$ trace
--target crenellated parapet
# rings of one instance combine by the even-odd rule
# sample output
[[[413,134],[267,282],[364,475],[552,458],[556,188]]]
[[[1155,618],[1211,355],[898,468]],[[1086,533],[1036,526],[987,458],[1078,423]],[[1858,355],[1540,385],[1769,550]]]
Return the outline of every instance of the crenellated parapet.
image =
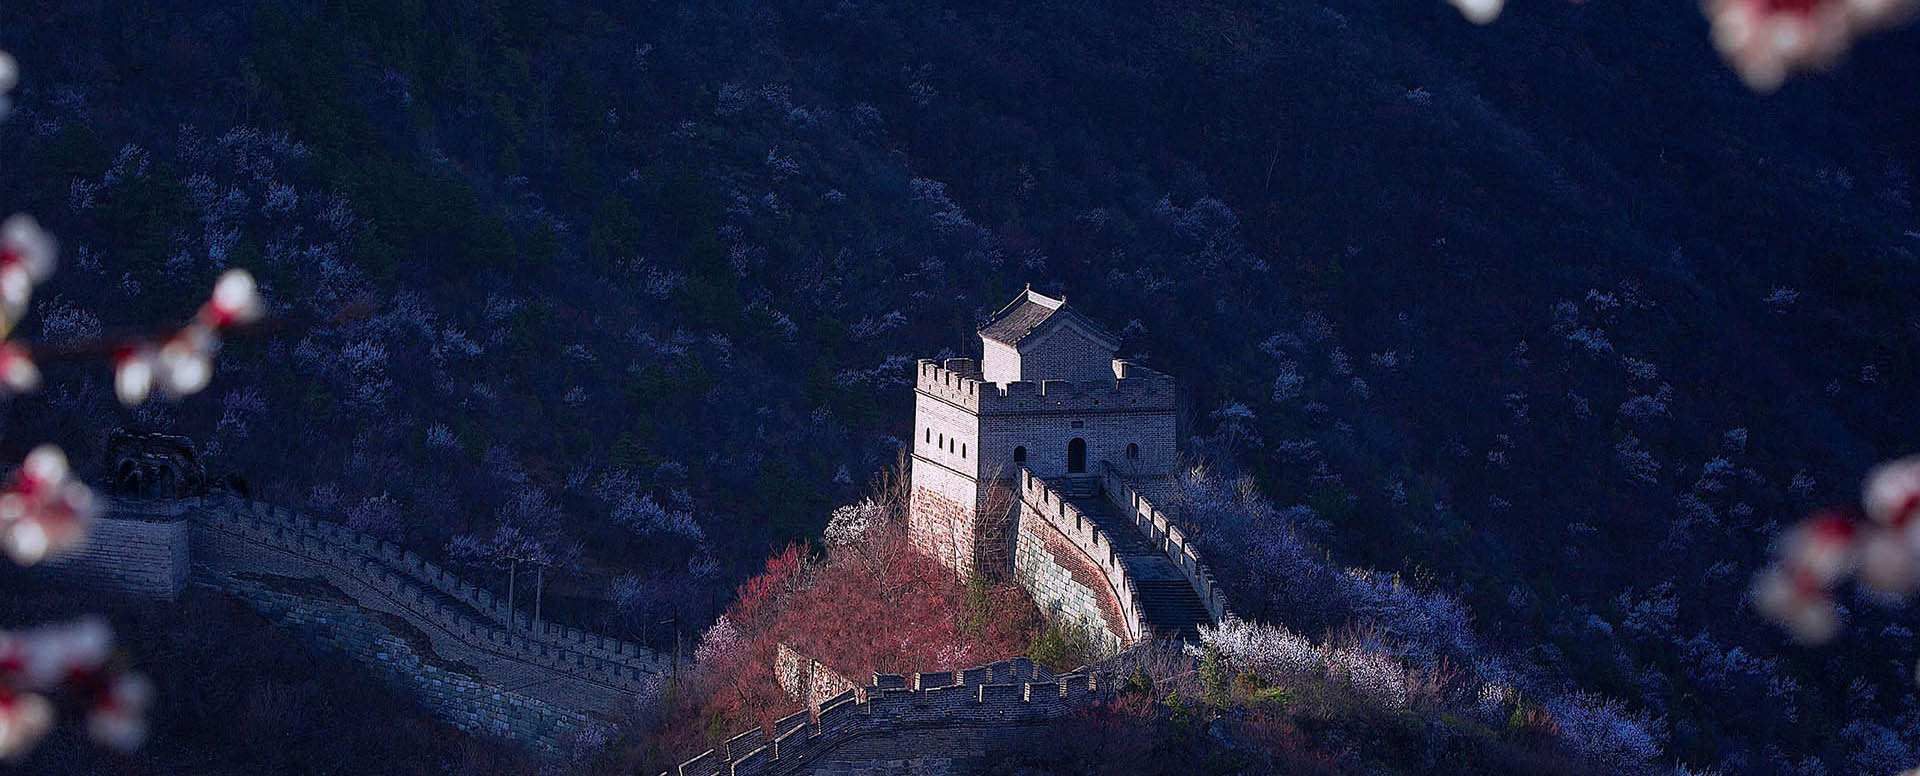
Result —
[[[917,365],[908,528],[913,545],[956,574],[1009,572],[1051,616],[1089,627],[1108,649],[1159,635],[1190,640],[1222,610],[1211,580],[1180,535],[1169,544],[1165,517],[1114,487],[1101,488],[1099,462],[1112,461],[1135,483],[1164,482],[1177,471],[1180,400],[1174,378],[1117,356],[1120,339],[1057,299],[1028,289],[982,325],[980,358],[921,359]],[[1098,498],[1102,489],[1124,504]]]
[[[240,599],[279,625],[296,629],[306,638],[360,661],[375,680],[409,693],[419,703],[453,728],[521,743],[548,757],[565,756],[571,743],[584,735],[604,734],[611,727],[605,715],[566,692],[563,679],[543,683],[530,693],[528,675],[535,672],[521,665],[510,670],[508,677],[477,670],[461,661],[465,655],[442,656],[440,644],[424,644],[383,609],[366,609],[355,594],[365,592],[350,584],[340,588],[352,601],[320,596],[276,583],[272,575],[250,576],[206,575],[199,584]]]
[[[1172,411],[1176,401],[1175,381],[1167,375],[1124,360],[1112,361],[1114,379],[1087,381],[1052,380],[997,383],[983,381],[973,359],[954,358],[942,364],[931,359],[920,359],[915,390],[982,416],[1045,413],[1096,413],[1126,411]]]
[[[869,736],[899,737],[922,731],[954,730],[982,740],[983,748],[1015,745],[1029,739],[1026,730],[1094,705],[1109,692],[1110,681],[1102,674],[1084,671],[1058,676],[1024,658],[958,671],[928,672],[910,674],[874,674],[872,685],[844,692],[822,704],[817,714],[803,710],[776,721],[770,730],[753,729],[730,738],[720,746],[681,764],[672,774],[680,776],[751,776],[804,773],[824,762],[834,762],[847,746]],[[888,759],[903,759],[904,752]]]
[[[933,359],[922,359],[918,361],[916,391],[931,396],[973,412],[978,412],[983,384],[991,389],[993,384],[981,382],[977,369],[972,369],[973,359],[947,359],[945,365]]]
[[[189,510],[194,522],[211,531],[256,547],[289,555],[352,580],[390,603],[433,625],[463,643],[494,655],[542,667],[624,691],[638,690],[667,671],[666,658],[635,643],[545,621],[534,627],[526,618],[510,612],[504,601],[396,544],[330,522],[314,520],[278,507],[239,498],[202,498]],[[245,551],[221,552],[226,564],[244,567],[253,554]]]
[[[1125,479],[1109,462],[1101,461],[1100,476],[1103,490],[1112,503],[1123,510],[1123,514],[1141,533],[1148,544],[1160,550],[1186,578],[1216,624],[1223,620],[1227,612],[1224,596],[1190,540],[1168,515],[1157,508]]]

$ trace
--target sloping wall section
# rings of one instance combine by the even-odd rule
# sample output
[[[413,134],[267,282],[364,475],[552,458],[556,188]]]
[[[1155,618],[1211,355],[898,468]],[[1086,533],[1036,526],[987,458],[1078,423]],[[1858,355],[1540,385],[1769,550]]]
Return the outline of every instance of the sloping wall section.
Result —
[[[462,728],[521,741],[552,752],[571,737],[590,732],[658,688],[670,667],[666,657],[633,643],[550,622],[533,623],[485,590],[392,543],[265,504],[223,495],[147,501],[116,500],[79,552],[51,565],[47,573],[122,592],[170,598],[190,583],[234,595],[285,624],[315,633],[321,641],[369,663],[376,675],[413,693],[448,722]]]
[[[1014,555],[1014,577],[1051,616],[1082,625],[1099,635],[1111,650],[1154,636],[1195,639],[1199,624],[1217,624],[1225,615],[1225,604],[1217,586],[1182,531],[1103,461],[1098,478],[1063,478],[1058,488],[1023,468],[1019,473],[1020,499]]]
[[[662,776],[778,776],[849,773],[970,773],[1000,757],[1046,745],[1032,730],[1106,698],[1111,680],[1102,674],[1078,672],[1057,677],[1026,659],[1016,659],[959,671],[875,675],[871,686],[845,692],[822,705],[817,716],[804,710],[775,722],[771,731],[748,730]]]

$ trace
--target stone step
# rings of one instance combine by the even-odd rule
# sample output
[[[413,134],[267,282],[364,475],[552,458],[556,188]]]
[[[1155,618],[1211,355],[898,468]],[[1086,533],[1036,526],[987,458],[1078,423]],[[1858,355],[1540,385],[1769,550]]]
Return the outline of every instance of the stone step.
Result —
[[[1099,495],[1101,491],[1099,479],[1089,476],[1071,476],[1061,478],[1056,482],[1049,481],[1057,488],[1059,493],[1071,500],[1091,498]]]
[[[1134,584],[1136,594],[1139,598],[1143,616],[1154,630],[1178,638],[1189,640],[1198,640],[1197,624],[1212,622],[1210,614],[1184,574],[1163,552],[1149,544],[1139,528],[1126,520],[1103,495],[1069,499],[1084,517],[1094,522],[1107,537]]]
[[[1146,581],[1136,583],[1136,591],[1139,595],[1145,619],[1153,629],[1179,638],[1194,640],[1198,638],[1198,625],[1211,622],[1208,612],[1185,580],[1174,582]]]

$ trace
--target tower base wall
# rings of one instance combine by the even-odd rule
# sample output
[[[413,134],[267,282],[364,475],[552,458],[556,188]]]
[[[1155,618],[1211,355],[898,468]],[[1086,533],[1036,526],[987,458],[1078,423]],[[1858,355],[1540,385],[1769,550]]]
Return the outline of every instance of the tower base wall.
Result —
[[[175,502],[144,510],[114,505],[105,515],[94,520],[80,545],[45,562],[42,572],[53,578],[76,581],[120,593],[170,600],[179,597],[187,585],[190,566],[188,522],[184,502]]]
[[[934,558],[941,566],[963,578],[975,568],[977,511],[970,500],[963,502],[932,488],[916,484],[912,491],[909,518],[909,535],[914,546]]]

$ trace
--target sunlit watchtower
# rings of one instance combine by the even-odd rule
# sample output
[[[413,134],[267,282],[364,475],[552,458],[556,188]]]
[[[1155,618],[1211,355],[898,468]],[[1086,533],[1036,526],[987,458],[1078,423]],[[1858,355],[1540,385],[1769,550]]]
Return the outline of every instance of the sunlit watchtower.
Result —
[[[996,484],[1011,490],[1020,467],[1062,487],[1093,486],[1092,479],[1105,464],[1130,479],[1155,480],[1172,476],[1176,453],[1175,392],[1172,378],[1114,357],[1119,343],[1114,335],[1065,303],[1029,289],[997,312],[980,331],[983,357],[919,361],[913,448],[910,530],[914,543],[960,574],[1006,564],[1012,538],[984,514],[1006,508],[992,502]]]

